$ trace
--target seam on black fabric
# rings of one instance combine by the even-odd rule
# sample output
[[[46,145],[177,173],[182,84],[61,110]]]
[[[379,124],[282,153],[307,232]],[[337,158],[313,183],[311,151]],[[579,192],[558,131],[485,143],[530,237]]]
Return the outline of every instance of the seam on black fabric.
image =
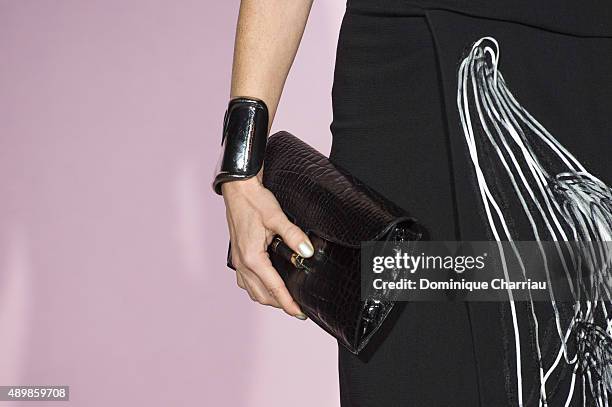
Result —
[[[472,320],[471,312],[468,301],[464,301],[463,303],[466,309],[466,313],[467,315],[470,334],[471,342],[472,355],[474,359],[475,369],[476,382],[478,398],[479,407],[483,406],[482,405],[482,399],[483,395],[481,394],[480,383],[480,377],[479,372],[480,370],[476,351],[475,346],[474,330]]]
[[[432,40],[434,56],[436,63],[436,73],[438,77],[440,99],[441,101],[442,118],[445,131],[446,145],[446,149],[448,160],[451,192],[453,211],[453,218],[455,233],[455,237],[459,242],[461,239],[461,231],[456,190],[454,163],[451,150],[450,129],[444,91],[444,84],[440,60],[437,46],[438,40],[432,27],[429,14],[425,13],[424,15]],[[483,403],[480,379],[480,368],[475,345],[474,329],[470,307],[468,302],[463,302],[465,308],[468,320],[471,344],[472,356],[474,361],[476,382],[476,389],[478,397],[478,406],[482,407]]]
[[[551,28],[528,23],[526,22],[510,19],[500,17],[486,16],[441,7],[433,7],[425,9],[426,16],[428,11],[435,11],[448,12],[472,18],[482,19],[513,24],[515,24],[534,29],[545,31],[554,34],[580,38],[590,39],[612,39],[612,35],[590,35],[557,30]]]
[[[405,11],[391,11],[373,6],[367,10],[359,9],[358,6],[352,6],[348,4],[345,12],[357,15],[361,15],[387,17],[427,17],[428,13],[432,11],[447,12],[473,18],[482,19],[500,22],[515,24],[530,28],[544,31],[555,34],[587,39],[589,38],[612,39],[612,35],[600,34],[601,35],[591,34],[583,34],[575,32],[560,30],[510,18],[505,18],[497,16],[489,16],[457,10],[446,7],[432,7],[418,8],[415,6]]]
[[[450,127],[446,105],[446,100],[444,92],[443,79],[441,64],[438,53],[437,40],[428,15],[425,15],[426,23],[432,38],[434,57],[436,61],[436,73],[438,77],[438,81],[439,85],[438,90],[440,96],[441,106],[440,105],[446,142],[446,152],[448,161],[449,175],[453,213],[453,219],[455,239],[460,242],[462,234],[460,226],[456,187],[455,168],[451,150]]]

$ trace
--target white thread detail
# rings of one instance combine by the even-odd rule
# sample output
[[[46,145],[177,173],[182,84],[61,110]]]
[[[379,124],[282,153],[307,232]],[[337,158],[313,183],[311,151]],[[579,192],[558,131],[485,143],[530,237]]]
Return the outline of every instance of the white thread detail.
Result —
[[[496,184],[490,177],[501,174],[511,187],[512,197],[516,197],[533,235],[521,239],[538,241],[544,265],[560,346],[557,356],[553,363],[545,369],[541,353],[538,322],[532,301],[530,301],[531,316],[535,329],[535,345],[538,359],[540,382],[540,405],[547,406],[546,382],[561,365],[561,360],[574,367],[566,404],[571,406],[578,374],[582,377],[583,405],[587,402],[586,387],[598,406],[608,406],[608,393],[612,393],[612,320],[608,311],[612,297],[612,189],[592,174],[528,112],[520,105],[508,88],[499,68],[499,44],[493,37],[484,37],[474,43],[469,54],[463,59],[458,72],[457,103],[463,132],[475,173],[479,193],[490,230],[495,241],[509,241],[513,253],[505,253],[499,243],[500,256],[516,256],[525,279],[527,272],[515,243],[518,237],[513,235],[508,224],[509,213],[505,213],[500,204]],[[569,289],[575,299],[572,319],[563,325],[551,280],[551,269],[541,241],[551,241],[555,243]],[[508,291],[514,331],[518,404],[523,407],[523,382],[521,360],[521,331],[512,292]],[[480,162],[485,145],[499,168],[486,168],[486,175]],[[578,243],[579,250],[569,250],[569,242]],[[507,266],[504,260],[502,264],[504,275],[508,281]],[[575,342],[573,356],[567,345]]]

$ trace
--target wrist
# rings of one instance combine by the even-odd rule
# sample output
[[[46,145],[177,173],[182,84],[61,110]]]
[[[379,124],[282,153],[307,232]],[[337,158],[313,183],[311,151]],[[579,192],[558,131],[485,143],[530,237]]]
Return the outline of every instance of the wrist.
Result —
[[[255,176],[250,178],[242,180],[234,180],[225,182],[221,184],[220,188],[224,196],[233,194],[234,193],[248,193],[253,192],[257,190],[263,186],[263,185],[259,176]]]

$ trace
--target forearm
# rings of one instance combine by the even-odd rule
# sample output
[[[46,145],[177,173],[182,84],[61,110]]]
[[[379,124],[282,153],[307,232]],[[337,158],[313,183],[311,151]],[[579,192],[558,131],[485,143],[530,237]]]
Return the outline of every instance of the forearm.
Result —
[[[235,41],[232,74],[231,92],[230,97],[247,96],[262,99],[267,105],[269,112],[269,123],[271,127],[286,79],[298,49],[312,4],[312,0],[242,0],[238,20]]]

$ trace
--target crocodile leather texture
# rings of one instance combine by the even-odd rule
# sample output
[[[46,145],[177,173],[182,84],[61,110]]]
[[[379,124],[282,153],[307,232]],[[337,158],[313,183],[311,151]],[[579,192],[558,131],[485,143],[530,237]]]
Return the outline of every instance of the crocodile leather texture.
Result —
[[[308,317],[333,336],[350,351],[356,354],[360,352],[383,323],[395,303],[386,292],[361,293],[361,241],[414,241],[420,239],[417,222],[402,209],[336,165],[315,149],[287,132],[281,131],[269,136],[264,163],[263,184],[275,195],[288,218],[308,234],[315,249],[314,255],[309,258],[302,258],[293,252],[277,236],[268,250],[272,263],[283,279],[290,293]],[[231,251],[228,251],[228,266],[232,267],[231,262]]]

